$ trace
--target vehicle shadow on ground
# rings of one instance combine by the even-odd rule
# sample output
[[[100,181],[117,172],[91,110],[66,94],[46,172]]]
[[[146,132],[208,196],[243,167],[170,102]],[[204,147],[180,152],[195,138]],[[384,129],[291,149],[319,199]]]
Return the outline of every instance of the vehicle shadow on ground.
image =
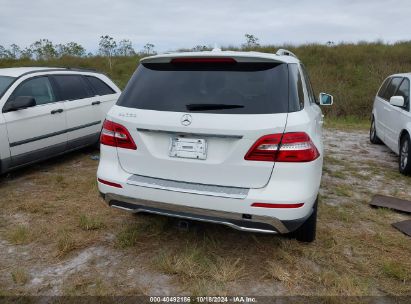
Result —
[[[18,168],[0,175],[0,184],[5,181],[16,180],[20,178],[26,177],[39,172],[48,172],[60,166],[67,166],[67,164],[72,163],[78,160],[86,155],[90,157],[98,156],[100,152],[99,148],[93,147],[86,147],[81,149],[57,156]]]

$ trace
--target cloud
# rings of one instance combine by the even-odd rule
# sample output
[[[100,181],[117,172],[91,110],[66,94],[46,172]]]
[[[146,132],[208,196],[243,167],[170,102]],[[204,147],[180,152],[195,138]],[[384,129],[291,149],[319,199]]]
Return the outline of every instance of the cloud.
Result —
[[[407,0],[361,1],[347,0],[305,0],[285,1],[263,0],[205,0],[201,1],[185,0],[152,0],[148,1],[122,0],[113,1],[103,0],[72,1],[52,0],[0,0],[0,44],[8,45],[14,42],[24,47],[41,38],[46,38],[58,43],[76,41],[92,51],[96,50],[100,35],[108,34],[119,40],[124,38],[132,40],[134,47],[139,50],[148,42],[155,44],[157,50],[162,51],[194,46],[199,44],[206,45],[240,45],[244,40],[244,33],[251,33],[257,36],[263,44],[279,44],[288,43],[297,44],[310,42],[343,41],[355,42],[361,40],[373,41],[379,39],[389,42],[410,39],[408,31],[411,21],[407,13],[411,11],[411,2]]]

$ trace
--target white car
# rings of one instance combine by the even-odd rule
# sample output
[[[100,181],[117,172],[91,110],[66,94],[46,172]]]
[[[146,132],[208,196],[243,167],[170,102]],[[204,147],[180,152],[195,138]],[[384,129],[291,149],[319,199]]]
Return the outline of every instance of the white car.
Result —
[[[0,149],[1,173],[41,160],[86,146],[98,143],[100,131],[105,117],[108,111],[117,100],[121,92],[117,86],[105,75],[93,71],[61,68],[6,68],[0,70],[0,106],[2,110],[0,117]]]
[[[110,206],[134,212],[144,212],[222,224],[244,231],[286,234],[292,232],[298,240],[310,242],[315,239],[318,194],[322,172],[323,156],[322,129],[323,117],[312,90],[307,73],[298,59],[289,51],[281,50],[276,54],[214,50],[205,52],[165,54],[144,58],[129,82],[118,102],[108,113],[101,135],[101,153],[97,176],[99,190]],[[332,104],[332,95],[322,94],[322,102]]]
[[[399,170],[402,174],[409,175],[411,172],[411,160],[409,154],[411,146],[410,136],[411,132],[410,95],[410,81],[411,73],[406,74],[396,74],[385,79],[375,98],[372,112],[370,132],[370,141],[375,144],[383,143],[399,156]]]

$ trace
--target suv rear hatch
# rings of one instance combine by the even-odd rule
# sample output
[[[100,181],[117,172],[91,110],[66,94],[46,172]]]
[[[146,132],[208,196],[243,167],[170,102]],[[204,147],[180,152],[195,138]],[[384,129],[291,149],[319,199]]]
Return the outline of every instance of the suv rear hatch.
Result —
[[[118,148],[118,158],[123,169],[132,174],[169,180],[212,185],[252,188],[264,187],[269,180],[275,162],[259,161],[248,161],[243,158],[256,141],[265,134],[284,133],[289,110],[288,77],[288,68],[286,63],[272,61],[268,62],[238,62],[231,58],[211,58],[183,58],[161,63],[141,63],[128,84],[117,104],[110,113],[109,118],[127,128],[137,147],[135,150]]]

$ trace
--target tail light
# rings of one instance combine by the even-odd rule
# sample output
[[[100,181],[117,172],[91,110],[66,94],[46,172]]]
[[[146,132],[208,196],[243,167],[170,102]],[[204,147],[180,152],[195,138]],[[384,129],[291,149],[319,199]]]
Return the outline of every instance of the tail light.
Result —
[[[266,135],[257,140],[255,144],[251,148],[245,156],[245,160],[262,161],[269,161],[274,162],[275,160],[277,151],[281,141],[282,134],[272,134],[270,135]]]
[[[132,138],[128,130],[123,126],[117,123],[105,119],[101,133],[100,140],[101,144],[120,148],[136,150],[137,147]]]
[[[245,156],[245,160],[258,161],[285,162],[309,162],[318,158],[320,154],[308,135],[303,132],[292,132],[290,133],[266,135],[257,140]]]

